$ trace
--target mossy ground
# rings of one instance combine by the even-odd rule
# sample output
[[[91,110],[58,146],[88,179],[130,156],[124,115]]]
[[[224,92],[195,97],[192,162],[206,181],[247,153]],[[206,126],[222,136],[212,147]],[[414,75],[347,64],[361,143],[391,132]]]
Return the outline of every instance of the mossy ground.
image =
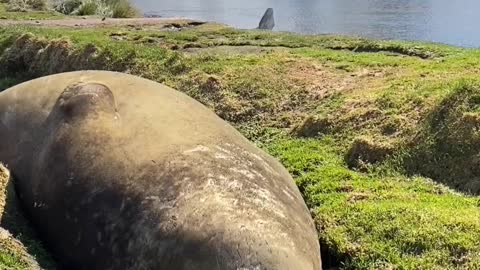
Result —
[[[244,135],[281,160],[295,178],[316,222],[326,264],[336,265],[343,269],[480,269],[480,197],[470,195],[468,186],[456,184],[474,181],[475,172],[459,175],[459,181],[452,181],[459,169],[450,165],[464,162],[473,168],[476,163],[463,158],[464,149],[474,149],[468,158],[478,152],[476,116],[480,99],[476,99],[480,72],[480,50],[459,48],[436,44],[394,41],[379,41],[337,36],[306,36],[284,33],[236,30],[213,24],[181,28],[175,26],[84,29],[40,28],[19,27],[0,30],[0,77],[9,78],[2,81],[4,87],[12,82],[75,69],[106,69],[132,73],[167,84],[196,98],[239,129]],[[372,151],[382,150],[381,158],[372,158]],[[451,148],[441,147],[444,140]]]

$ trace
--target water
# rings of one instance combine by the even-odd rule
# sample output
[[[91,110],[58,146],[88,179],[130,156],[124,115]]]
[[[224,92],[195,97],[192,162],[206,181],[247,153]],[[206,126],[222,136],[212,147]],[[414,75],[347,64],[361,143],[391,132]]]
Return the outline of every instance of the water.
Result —
[[[480,47],[480,1],[476,0],[133,0],[136,5],[145,12],[153,12],[162,16],[178,16],[225,23],[240,28],[255,28],[264,12],[269,6],[275,9],[276,30],[303,33],[329,33],[344,34],[383,39],[399,39],[432,41],[468,47]]]

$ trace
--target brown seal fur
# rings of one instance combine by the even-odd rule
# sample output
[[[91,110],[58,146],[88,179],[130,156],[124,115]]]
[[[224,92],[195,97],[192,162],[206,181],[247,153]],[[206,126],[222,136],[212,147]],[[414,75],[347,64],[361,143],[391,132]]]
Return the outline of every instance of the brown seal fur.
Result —
[[[65,269],[196,269],[266,269],[317,270],[321,268],[320,250],[313,222],[299,192],[292,179],[280,163],[254,146],[233,128],[199,103],[183,94],[160,84],[126,74],[96,71],[82,71],[49,76],[23,83],[0,93],[0,161],[6,162],[17,180],[17,188],[26,209],[46,242]]]

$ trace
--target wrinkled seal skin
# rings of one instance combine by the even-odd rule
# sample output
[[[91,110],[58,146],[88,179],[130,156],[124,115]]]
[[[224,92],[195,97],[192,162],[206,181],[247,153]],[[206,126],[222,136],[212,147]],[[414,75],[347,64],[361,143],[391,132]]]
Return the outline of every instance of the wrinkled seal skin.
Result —
[[[7,163],[16,178],[16,184],[22,201],[32,220],[64,269],[196,269],[268,269],[317,270],[321,268],[320,250],[313,222],[298,190],[289,174],[278,162],[251,144],[233,128],[199,103],[181,93],[151,81],[120,73],[93,71],[81,71],[48,76],[21,84],[0,93],[0,160]]]

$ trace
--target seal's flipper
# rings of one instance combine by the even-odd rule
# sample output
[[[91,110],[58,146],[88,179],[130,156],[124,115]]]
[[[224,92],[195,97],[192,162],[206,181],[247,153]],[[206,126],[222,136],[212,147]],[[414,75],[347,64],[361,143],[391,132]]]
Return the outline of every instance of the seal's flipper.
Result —
[[[274,18],[274,13],[272,8],[268,8],[264,14],[259,24],[258,29],[272,30],[273,29],[275,25]]]

